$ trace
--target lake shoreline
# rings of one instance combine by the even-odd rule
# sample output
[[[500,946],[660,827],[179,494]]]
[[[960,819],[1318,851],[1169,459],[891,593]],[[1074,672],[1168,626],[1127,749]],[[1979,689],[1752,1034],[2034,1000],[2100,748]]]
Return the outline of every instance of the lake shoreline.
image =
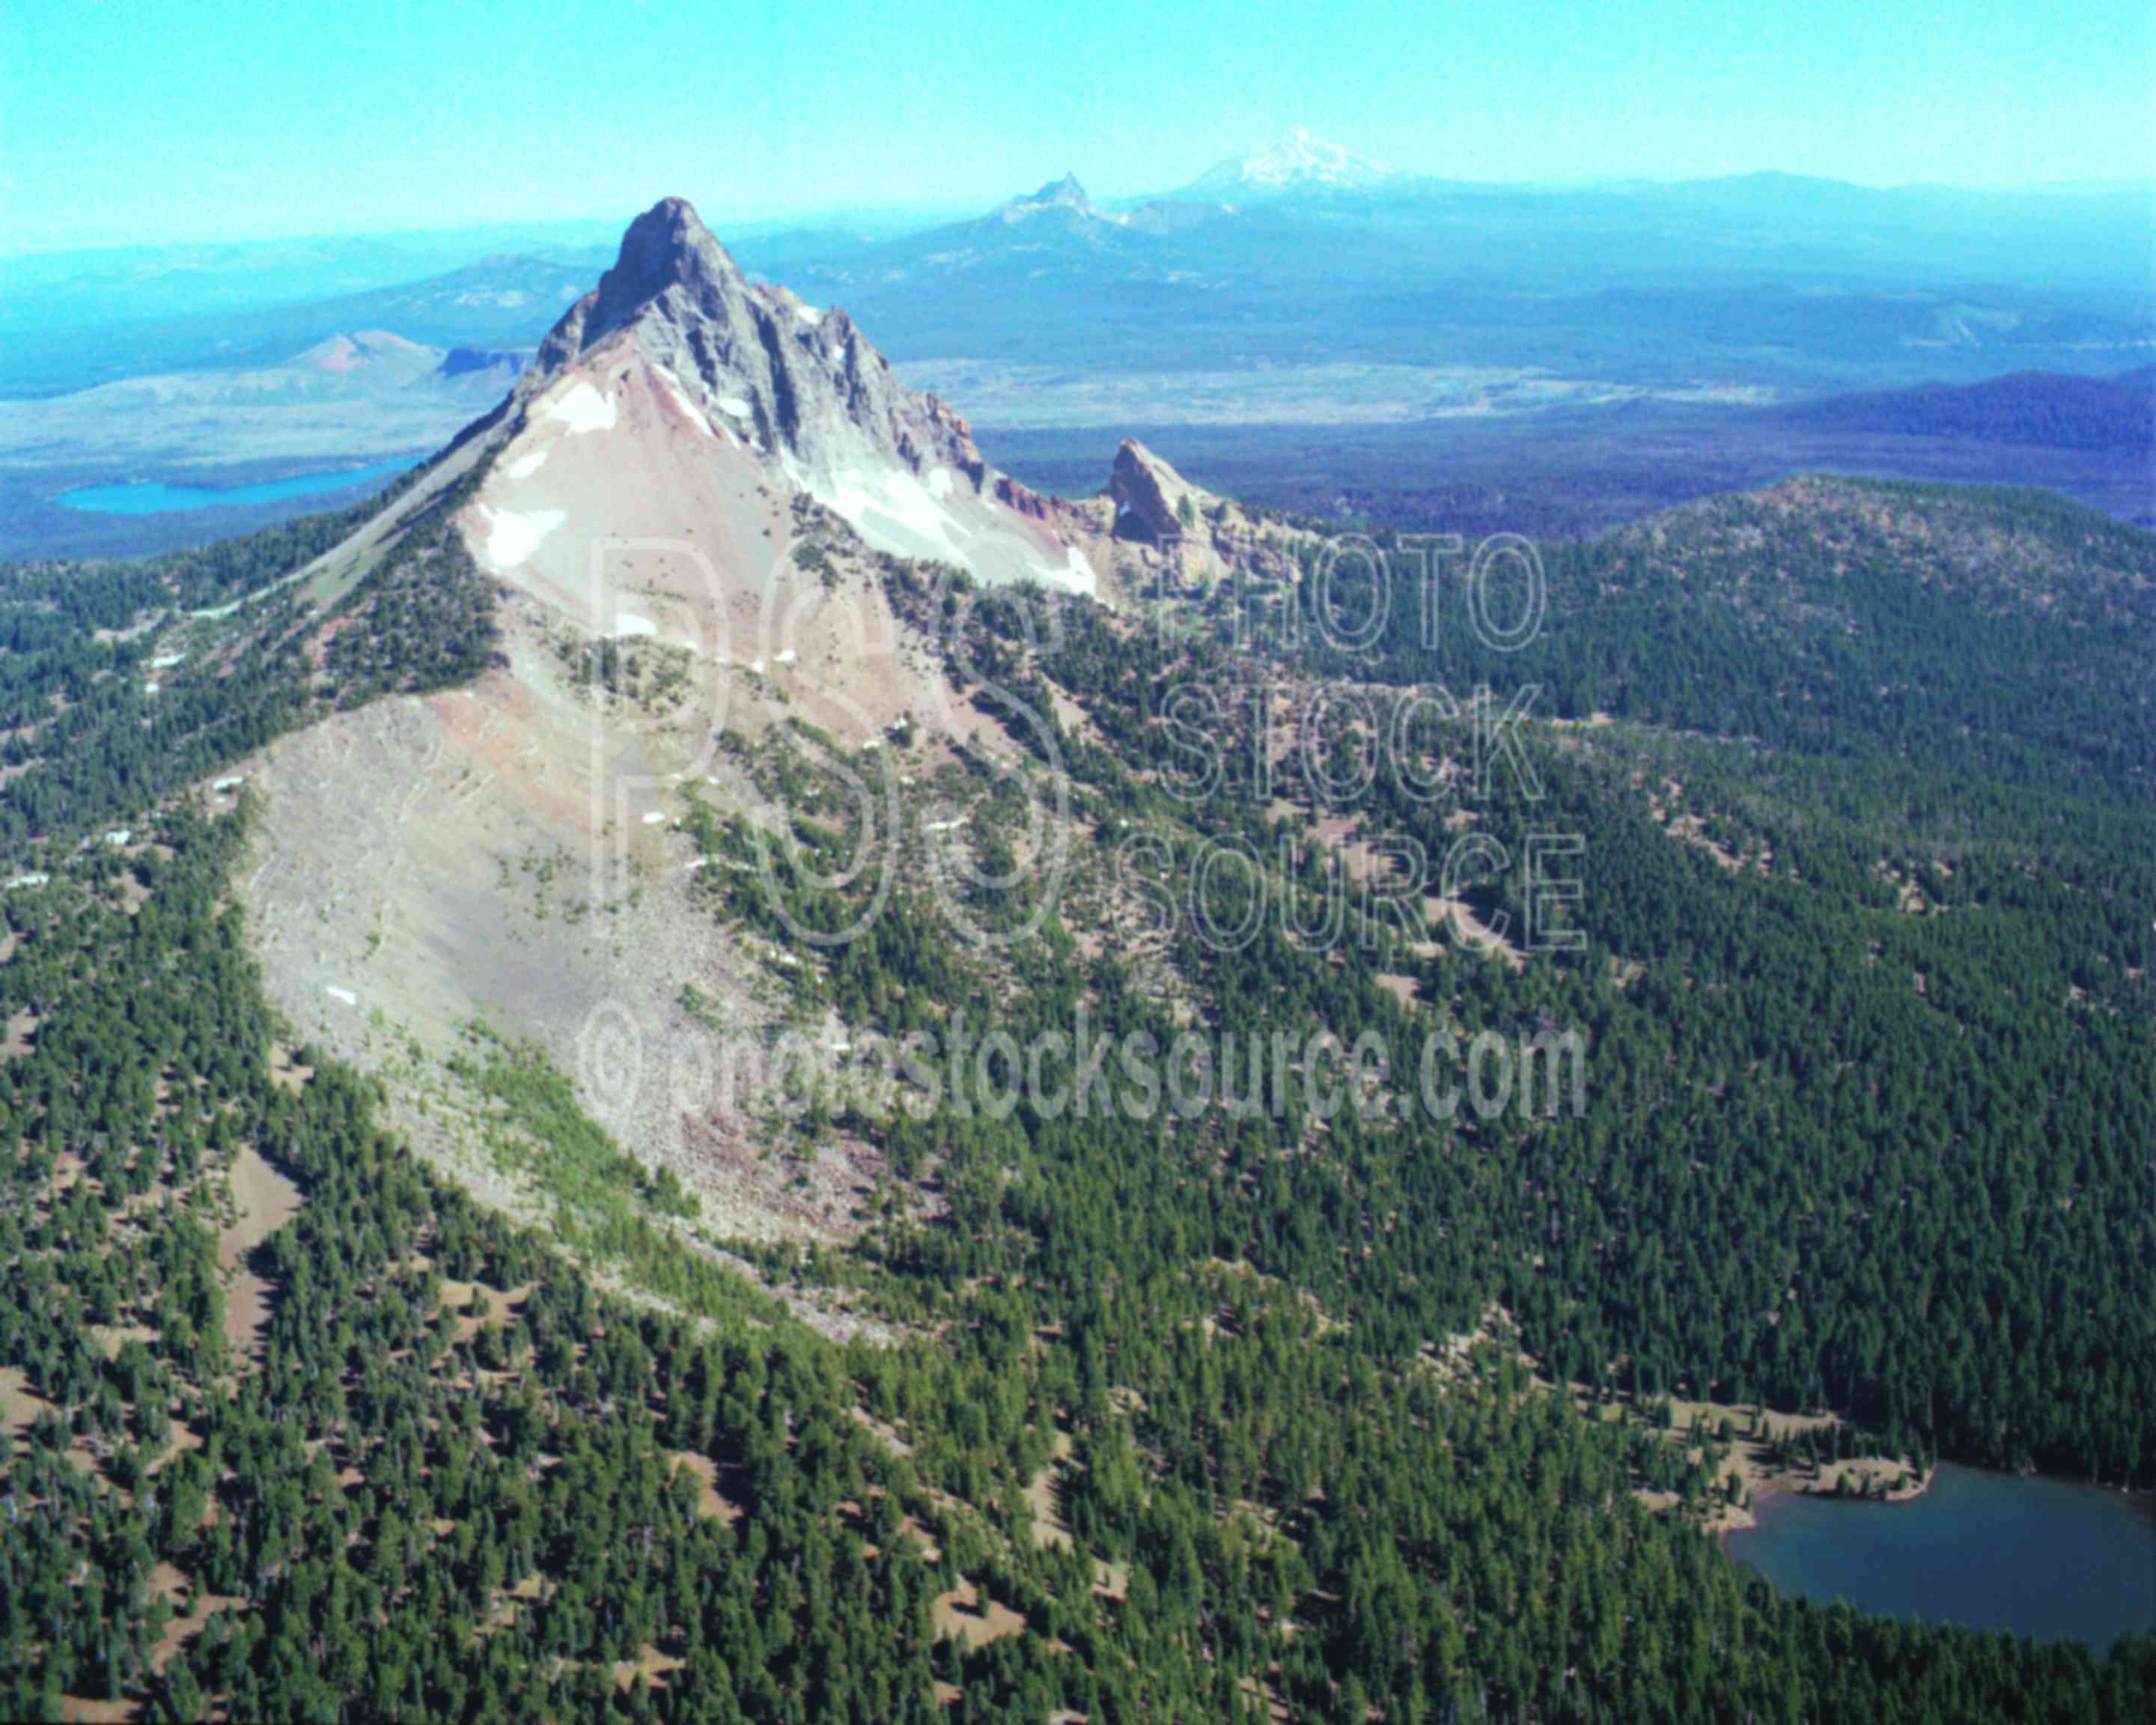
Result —
[[[1720,1445],[1710,1500],[1698,1515],[1701,1530],[1718,1538],[1757,1526],[1757,1505],[1764,1496],[1818,1496],[1900,1503],[1913,1500],[1930,1488],[1936,1470],[1926,1471],[1911,1456],[1865,1455],[1776,1462],[1775,1445],[1796,1447],[1808,1442],[1826,1442],[1845,1425],[1839,1414],[1786,1413],[1761,1405],[1675,1398],[1667,1400],[1667,1434],[1688,1457],[1697,1461],[1711,1453],[1708,1445]],[[1674,1511],[1681,1500],[1675,1492],[1641,1491],[1635,1494],[1657,1514]],[[1575,1404],[1592,1417],[1601,1417],[1589,1386],[1570,1385]]]
[[[2156,1494],[2035,1474],[2010,1474],[1945,1462],[1896,1502],[1900,1512],[1888,1517],[1822,1512],[1806,1498],[1859,1506],[1881,1502],[1779,1485],[1762,1491],[1748,1526],[1723,1529],[1719,1541],[1725,1555],[1784,1595],[1822,1605],[1840,1600],[1865,1613],[2006,1632],[2041,1640],[2078,1640],[2101,1656],[2123,1635],[2156,1635]]]
[[[331,496],[341,492],[378,488],[416,464],[401,457],[352,466],[317,467],[222,485],[184,483],[164,479],[127,480],[80,485],[55,495],[49,501],[56,506],[85,513],[136,517],[239,507]]]
[[[1772,1500],[1814,1497],[1850,1504],[1899,1505],[1913,1502],[1930,1491],[1938,1477],[1938,1467],[1917,1471],[1912,1463],[1866,1456],[1828,1463],[1814,1473],[1800,1466],[1777,1470],[1761,1466],[1748,1472],[1742,1462],[1738,1471],[1745,1477],[1746,1500],[1742,1503],[1728,1505],[1709,1518],[1705,1527],[1726,1546],[1728,1535],[1757,1528],[1761,1506]],[[1914,1474],[1907,1484],[1896,1484],[1865,1492],[1836,1490],[1837,1483],[1845,1480],[1876,1481],[1891,1475]]]

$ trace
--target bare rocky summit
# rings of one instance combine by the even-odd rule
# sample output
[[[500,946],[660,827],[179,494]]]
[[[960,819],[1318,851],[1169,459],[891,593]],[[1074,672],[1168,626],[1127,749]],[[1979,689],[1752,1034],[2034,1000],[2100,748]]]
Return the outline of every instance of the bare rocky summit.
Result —
[[[909,388],[843,311],[819,312],[783,288],[750,281],[683,198],[663,199],[634,221],[625,233],[617,261],[593,290],[568,310],[542,345],[535,369],[519,393],[527,402],[624,332],[646,361],[669,372],[707,412],[722,415],[753,446],[797,465],[803,474],[827,479],[872,458],[894,460],[918,477],[941,467],[978,492],[987,471],[964,420],[936,397]]]

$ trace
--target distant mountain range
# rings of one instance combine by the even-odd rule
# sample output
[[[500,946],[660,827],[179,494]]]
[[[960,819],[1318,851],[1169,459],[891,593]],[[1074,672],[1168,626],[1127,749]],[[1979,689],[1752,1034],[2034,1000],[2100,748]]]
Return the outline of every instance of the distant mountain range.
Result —
[[[971,219],[899,232],[771,225],[726,236],[744,267],[873,320],[895,361],[961,358],[1146,371],[1338,361],[1522,367],[1630,381],[1732,380],[1795,393],[1974,379],[2015,367],[2110,373],[2156,353],[2147,262],[2156,251],[2156,209],[2131,187],[2076,193],[1862,186],[1771,172],[1682,182],[1548,187],[1478,184],[1399,171],[1298,128],[1159,196],[1096,203],[1072,174]],[[0,259],[0,395],[45,394],[141,372],[269,363],[341,329],[383,327],[433,345],[530,346],[609,251],[566,229],[543,247],[510,247],[388,280],[396,258],[442,259],[444,242],[306,242],[279,249],[198,248],[65,261]],[[325,280],[353,284],[329,294],[298,285]]]
[[[231,310],[206,309],[190,316],[32,331],[23,328],[20,306],[0,326],[0,396],[48,396],[127,377],[208,369],[255,369],[274,365],[341,332],[359,330],[390,331],[412,341],[438,347],[529,348],[598,267],[594,259],[572,252],[559,258],[504,254],[485,256],[437,275],[324,297]]]
[[[1537,187],[1465,183],[1400,172],[1298,131],[1158,197],[1100,204],[1070,175],[978,218],[880,240],[793,235],[736,244],[744,264],[871,319],[899,363],[960,359],[1158,375],[1325,362],[1512,369],[1654,387],[1758,386],[1786,395],[1921,382],[1968,382],[2012,367],[2112,372],[2156,351],[2145,259],[2156,250],[2156,223],[2146,199],[2123,190],[2080,195],[1871,188],[1771,173],[1682,183]]]
[[[2156,355],[2156,312],[2145,266],[2156,250],[2156,215],[2140,195],[1870,188],[1776,173],[1678,183],[1550,187],[1468,184],[1394,169],[1296,129],[1159,196],[1100,203],[1070,173],[976,216],[906,231],[769,225],[729,241],[745,275],[860,317],[907,382],[968,400],[981,425],[1030,434],[1080,426],[1397,427],[1623,407],[1775,409],[1774,437],[1801,436],[1807,452],[1856,436],[2073,450],[2122,461],[2148,422],[2116,379]],[[440,237],[5,259],[0,271],[0,482],[18,552],[88,530],[44,507],[68,486],[172,477],[215,486],[422,448],[450,432],[472,402],[452,352],[513,356],[532,349],[613,252],[566,231],[492,236],[545,241],[385,282],[400,259],[443,260]],[[405,382],[377,364],[337,382],[293,360],[361,331],[441,355]],[[293,291],[321,281],[357,284],[326,295]]]

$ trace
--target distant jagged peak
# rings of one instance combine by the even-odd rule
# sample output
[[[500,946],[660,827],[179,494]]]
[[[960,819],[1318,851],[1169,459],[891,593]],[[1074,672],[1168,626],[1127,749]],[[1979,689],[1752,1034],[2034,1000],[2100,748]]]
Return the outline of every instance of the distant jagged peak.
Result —
[[[1009,224],[1024,222],[1046,213],[1060,212],[1096,220],[1117,220],[1095,208],[1085,187],[1073,172],[1067,172],[1060,178],[1046,183],[1033,193],[1012,198],[998,208],[993,217]]]
[[[1090,207],[1091,200],[1084,187],[1073,172],[1067,172],[1059,179],[1047,183],[1034,194],[1032,201],[1040,203],[1059,203],[1081,208]]]
[[[1219,162],[1192,184],[1190,190],[1219,195],[1264,195],[1303,190],[1353,191],[1373,188],[1396,177],[1393,170],[1375,160],[1312,135],[1307,129],[1298,125],[1240,157]]]

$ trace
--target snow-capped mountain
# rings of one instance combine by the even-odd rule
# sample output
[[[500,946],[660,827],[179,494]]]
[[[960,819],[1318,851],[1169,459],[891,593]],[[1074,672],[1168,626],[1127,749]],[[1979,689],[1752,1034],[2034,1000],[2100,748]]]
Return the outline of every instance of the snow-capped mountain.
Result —
[[[1395,172],[1376,161],[1312,135],[1306,128],[1295,127],[1246,155],[1219,162],[1185,188],[1184,195],[1225,199],[1260,198],[1299,192],[1344,192],[1372,190],[1399,178]]]

